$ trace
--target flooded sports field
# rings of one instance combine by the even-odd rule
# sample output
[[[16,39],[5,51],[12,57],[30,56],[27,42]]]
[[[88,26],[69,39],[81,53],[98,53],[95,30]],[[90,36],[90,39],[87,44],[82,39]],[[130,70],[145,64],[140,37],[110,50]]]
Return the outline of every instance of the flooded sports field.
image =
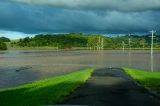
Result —
[[[9,50],[7,51],[0,51],[0,88],[6,88],[15,86],[27,83],[36,80],[43,79],[54,76],[60,75],[66,73],[68,73],[75,70],[82,69],[88,67],[102,68],[105,67],[114,67],[118,68],[123,67],[128,67],[142,69],[148,71],[160,71],[160,52],[159,50],[155,50],[152,58],[149,50],[124,50],[126,51],[120,50],[102,50],[98,51],[88,50],[63,51],[41,50]]]

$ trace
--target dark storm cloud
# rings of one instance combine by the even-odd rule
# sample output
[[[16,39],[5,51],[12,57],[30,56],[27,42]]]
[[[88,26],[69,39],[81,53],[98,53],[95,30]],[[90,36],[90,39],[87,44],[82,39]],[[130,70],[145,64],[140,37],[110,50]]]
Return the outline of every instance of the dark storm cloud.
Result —
[[[156,10],[160,10],[160,0],[6,0],[9,1],[18,2],[22,3],[37,4],[43,4],[50,5],[63,8],[77,9],[81,9],[98,10],[96,9],[103,10],[101,9],[108,10],[125,11],[139,11]]]
[[[27,33],[39,33],[43,32],[50,33],[76,32],[95,32],[102,33],[100,32],[113,33],[138,33],[136,32],[142,33],[147,32],[152,29],[159,30],[160,17],[159,4],[159,0],[121,0],[92,0],[92,4],[90,0],[34,0],[14,0],[17,2],[8,2],[13,0],[4,0],[0,4],[0,30],[6,30]],[[130,3],[132,4],[124,4],[127,6],[126,8],[122,2]],[[47,4],[45,5],[34,5],[36,4]],[[110,3],[110,7],[106,6]],[[154,3],[154,6],[150,4]],[[123,12],[127,10],[129,12]],[[106,10],[110,9],[113,11]],[[139,6],[141,3],[141,7]]]

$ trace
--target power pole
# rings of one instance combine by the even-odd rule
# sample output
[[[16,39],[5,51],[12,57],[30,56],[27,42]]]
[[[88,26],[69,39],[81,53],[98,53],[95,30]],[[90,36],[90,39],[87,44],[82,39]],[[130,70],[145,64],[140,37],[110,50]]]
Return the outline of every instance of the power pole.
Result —
[[[129,46],[129,50],[131,50],[131,42],[130,33],[129,35],[129,39],[128,40]]]
[[[125,45],[124,41],[122,41],[122,48],[124,52]]]
[[[104,39],[102,37],[101,42],[101,48],[103,51],[104,45]]]
[[[130,37],[128,43],[129,41],[129,48],[131,51],[131,40]]]
[[[99,35],[99,37],[98,48],[100,51],[101,47],[101,45],[100,47],[101,43],[101,39]]]
[[[154,66],[153,60],[154,62],[153,57],[153,51],[154,39],[154,33],[157,32],[153,30],[151,31],[150,31],[152,35],[151,38],[151,61],[150,59],[151,65],[151,70],[153,73],[154,69],[153,64]]]
[[[145,44],[143,42],[143,51],[144,49]]]
[[[129,66],[131,66],[131,42],[130,33],[129,35],[128,43],[129,47],[129,53],[128,51],[129,55]]]
[[[152,35],[151,38],[151,54],[153,54],[153,50],[154,40],[154,36],[155,38],[154,33],[157,32],[153,30],[151,31],[150,31]]]

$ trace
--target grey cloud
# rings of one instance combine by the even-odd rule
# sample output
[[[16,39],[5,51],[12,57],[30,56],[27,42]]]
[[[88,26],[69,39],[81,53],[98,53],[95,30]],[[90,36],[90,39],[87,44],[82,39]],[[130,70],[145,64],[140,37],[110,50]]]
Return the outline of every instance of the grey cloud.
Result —
[[[80,9],[97,10],[101,10],[124,11],[128,12],[129,11],[141,11],[156,10],[160,10],[160,0],[6,0],[9,1],[18,2],[22,3],[39,4],[51,5],[57,7],[72,9]]]
[[[55,32],[105,32],[114,33],[141,32],[147,32],[152,29],[158,30],[158,23],[160,23],[160,12],[158,11],[133,12],[127,12],[127,13],[116,11],[87,11],[79,10],[61,9],[53,7],[41,5],[41,6],[30,5],[26,4],[0,3],[0,29],[7,30],[24,32],[25,33],[33,33],[48,32],[46,33]]]

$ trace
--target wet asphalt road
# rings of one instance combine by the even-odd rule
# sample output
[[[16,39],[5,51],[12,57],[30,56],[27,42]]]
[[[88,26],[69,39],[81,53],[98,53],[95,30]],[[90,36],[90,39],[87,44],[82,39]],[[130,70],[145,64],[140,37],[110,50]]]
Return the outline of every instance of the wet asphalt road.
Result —
[[[105,69],[99,69],[97,70],[93,73],[91,78],[83,85],[76,90],[69,96],[64,99],[63,103],[60,103],[60,105],[81,105],[100,106],[160,106],[160,101],[156,98],[152,97],[144,88],[136,85],[131,78],[124,73],[121,69],[112,68],[112,69],[107,68]]]

